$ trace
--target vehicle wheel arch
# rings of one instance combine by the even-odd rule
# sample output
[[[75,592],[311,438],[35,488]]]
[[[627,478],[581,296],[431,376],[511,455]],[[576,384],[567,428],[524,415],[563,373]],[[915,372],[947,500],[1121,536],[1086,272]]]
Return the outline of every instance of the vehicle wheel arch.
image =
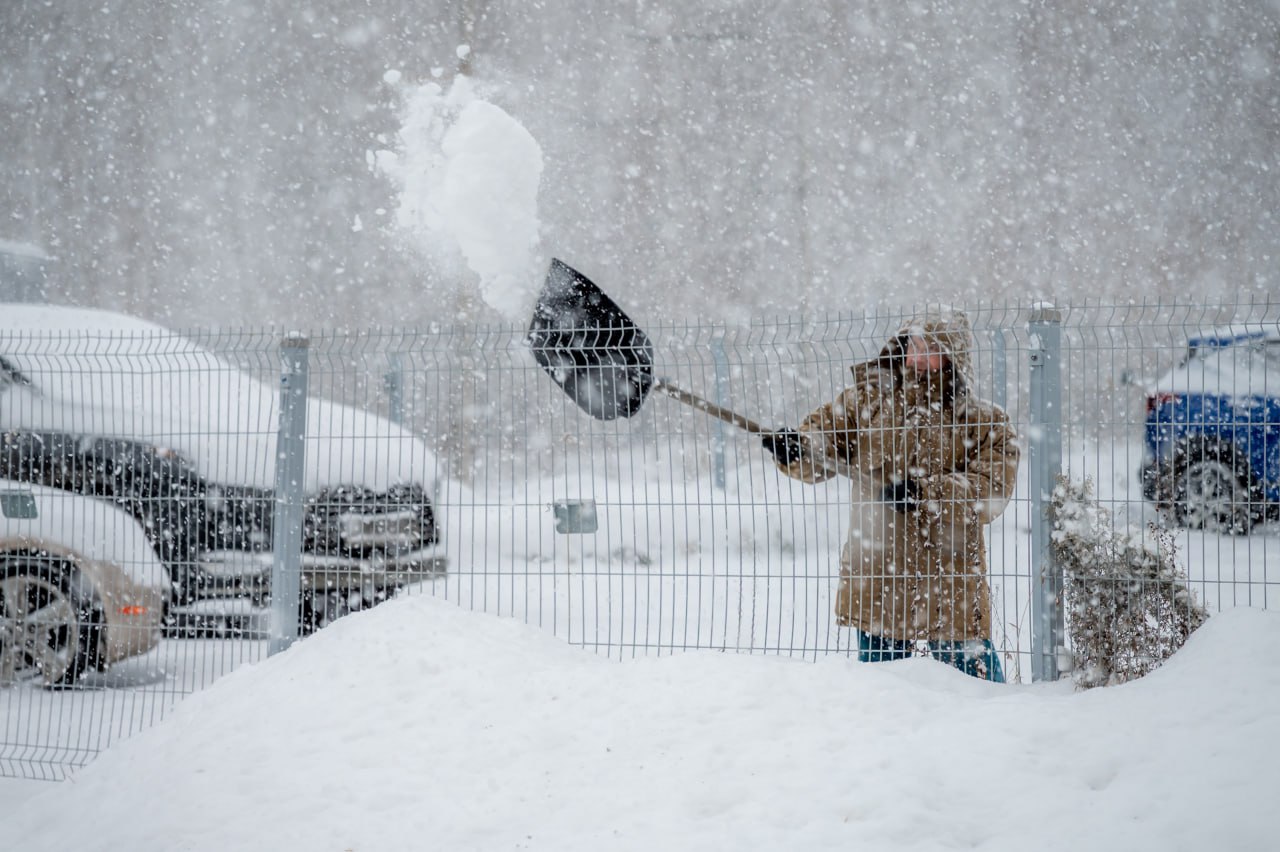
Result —
[[[0,549],[0,612],[9,617],[15,609],[5,595],[21,592],[35,597],[39,601],[74,616],[73,621],[51,631],[45,638],[61,646],[53,652],[65,651],[57,671],[44,671],[37,666],[36,671],[10,671],[11,659],[6,655],[18,653],[18,649],[6,646],[0,649],[0,678],[17,677],[39,681],[48,688],[72,687],[85,672],[103,668],[106,621],[103,603],[95,586],[84,569],[84,563],[70,554],[41,548],[8,547]],[[20,584],[13,580],[27,577],[27,582]]]
[[[1265,495],[1248,462],[1248,453],[1229,434],[1184,436],[1177,442],[1172,455],[1172,508],[1175,520],[1183,527],[1233,534],[1248,534],[1265,516]],[[1211,512],[1208,506],[1196,506],[1191,497],[1196,476],[1204,477],[1206,473],[1219,476],[1230,473],[1243,500],[1232,503],[1226,512]]]

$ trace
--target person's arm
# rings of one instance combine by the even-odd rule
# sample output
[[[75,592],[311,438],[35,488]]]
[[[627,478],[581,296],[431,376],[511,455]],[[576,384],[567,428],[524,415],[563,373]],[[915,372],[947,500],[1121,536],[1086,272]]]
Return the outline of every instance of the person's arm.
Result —
[[[922,476],[911,480],[915,503],[939,515],[987,524],[1000,515],[1009,503],[1015,483],[1021,450],[1017,434],[1010,424],[1006,413],[997,406],[984,407],[980,420],[966,424],[969,447],[964,471]]]
[[[764,437],[764,446],[773,454],[780,469],[789,476],[808,483],[816,483],[832,478],[853,465],[858,453],[859,421],[873,416],[878,406],[878,396],[869,393],[866,384],[860,384],[842,392],[834,401],[820,407],[806,417],[797,430],[783,430]]]

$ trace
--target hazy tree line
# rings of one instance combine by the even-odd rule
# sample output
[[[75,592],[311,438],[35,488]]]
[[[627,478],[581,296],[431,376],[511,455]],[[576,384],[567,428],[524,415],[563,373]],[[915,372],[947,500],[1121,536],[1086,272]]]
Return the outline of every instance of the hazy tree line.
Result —
[[[394,146],[397,100],[383,73],[395,68],[409,83],[471,74],[540,141],[546,161],[539,206],[544,250],[583,267],[647,319],[860,309],[877,301],[1034,299],[1071,294],[1118,301],[1155,296],[1193,299],[1275,294],[1280,270],[1280,2],[1269,0],[863,2],[788,0],[596,3],[570,0],[246,0],[98,2],[12,0],[0,5],[0,215],[0,238],[39,244],[55,257],[51,299],[120,309],[175,325],[368,325],[497,318],[471,295],[473,282],[435,270],[388,232],[395,188],[368,166],[367,151]]]

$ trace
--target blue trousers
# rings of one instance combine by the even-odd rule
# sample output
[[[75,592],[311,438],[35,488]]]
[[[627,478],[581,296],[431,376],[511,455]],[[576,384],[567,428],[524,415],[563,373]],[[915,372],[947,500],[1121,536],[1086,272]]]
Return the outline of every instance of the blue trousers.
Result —
[[[990,639],[977,640],[929,642],[930,655],[935,659],[954,666],[970,676],[998,683],[1004,683],[1004,676],[999,658]],[[860,662],[879,662],[907,658],[913,655],[915,642],[898,640],[857,631]]]

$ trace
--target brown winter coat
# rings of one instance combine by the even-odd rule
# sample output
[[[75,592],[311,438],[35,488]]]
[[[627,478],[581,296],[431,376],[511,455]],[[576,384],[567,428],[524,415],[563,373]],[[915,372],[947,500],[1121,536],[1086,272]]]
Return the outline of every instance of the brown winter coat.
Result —
[[[929,313],[904,326],[875,360],[852,366],[854,382],[833,401],[808,415],[799,430],[807,447],[803,458],[782,470],[801,481],[818,482],[841,473],[852,478],[853,492],[850,532],[841,556],[842,573],[835,610],[840,623],[871,634],[901,640],[961,640],[993,637],[983,527],[1003,511],[1013,490],[1020,452],[1016,434],[1002,408],[970,394],[970,335],[968,319],[960,312]],[[917,374],[903,363],[904,344],[909,334],[919,334],[940,344],[950,359],[941,372]],[[909,476],[918,486],[916,507],[900,513],[883,496],[885,486]]]

